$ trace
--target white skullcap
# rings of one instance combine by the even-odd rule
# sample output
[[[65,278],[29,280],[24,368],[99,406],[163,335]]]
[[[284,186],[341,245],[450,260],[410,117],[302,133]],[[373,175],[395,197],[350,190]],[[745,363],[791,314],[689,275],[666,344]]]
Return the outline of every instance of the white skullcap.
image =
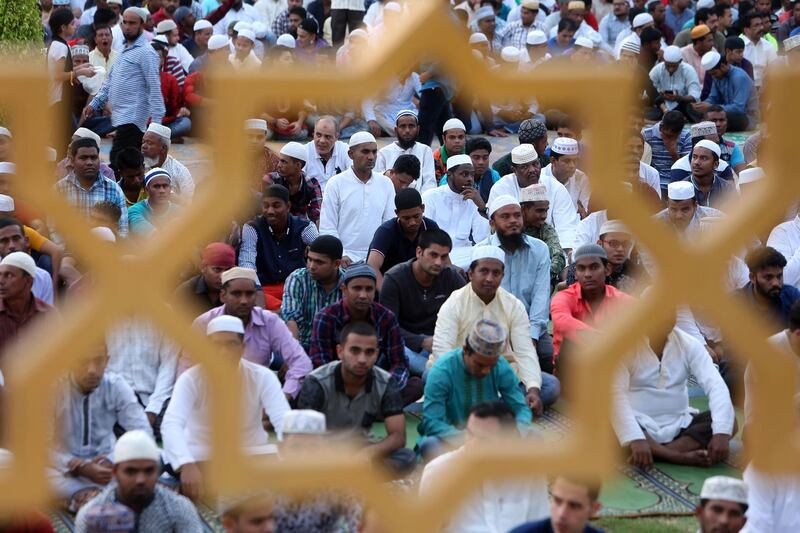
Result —
[[[196,22],[193,27],[193,31],[197,32],[205,29],[209,29],[213,28],[213,26],[209,21],[205,19],[201,19]]]
[[[664,61],[668,63],[677,63],[682,61],[682,55],[681,50],[678,46],[672,45],[665,48],[663,54]]]
[[[504,62],[511,63],[519,63],[520,53],[519,49],[513,46],[507,46],[502,49],[501,54],[501,58]]]
[[[0,211],[5,212],[11,212],[15,210],[15,205],[14,200],[11,196],[5,195],[0,194]]]
[[[442,129],[443,133],[454,129],[458,129],[462,130],[466,132],[466,128],[463,122],[456,118],[451,118],[446,121]]]
[[[608,220],[603,224],[601,226],[598,235],[602,236],[607,233],[613,232],[617,232],[622,233],[631,234],[630,230],[627,227],[621,220]]]
[[[221,49],[227,47],[229,43],[229,40],[227,36],[217,34],[219,35],[212,35],[209,40],[207,44],[209,50],[213,51]]]
[[[391,11],[399,13],[402,12],[402,7],[396,2],[389,2],[384,5],[384,10],[387,11]]]
[[[466,164],[473,165],[471,158],[467,155],[463,154],[458,154],[449,157],[447,161],[447,169],[448,171],[454,167]]]
[[[784,52],[788,52],[800,46],[800,35],[795,35],[783,40]]]
[[[139,17],[144,22],[148,21],[149,13],[146,8],[136,7],[129,7],[123,12],[123,16],[126,14],[131,13]]]
[[[514,164],[523,164],[531,162],[538,158],[538,154],[532,144],[524,143],[512,149],[511,154],[511,162]]]
[[[232,267],[221,274],[221,282],[223,285],[230,281],[238,279],[247,279],[253,281],[256,285],[260,284],[256,271],[250,268],[238,267]]]
[[[122,0],[107,0],[108,5],[109,4],[112,4],[122,6],[123,4]]]
[[[279,46],[292,49],[296,49],[296,43],[295,39],[292,35],[286,34],[282,34],[277,38],[276,42],[276,46]]]
[[[483,259],[495,259],[504,264],[505,258],[505,252],[500,247],[491,245],[478,245],[473,247],[471,257],[471,263]]]
[[[152,180],[156,178],[163,177],[167,179],[169,183],[172,183],[172,178],[169,172],[162,168],[158,167],[153,167],[146,173],[144,177],[143,182],[144,187],[147,187]]]
[[[265,39],[267,35],[268,30],[267,25],[259,21],[257,21],[252,23],[252,29],[254,34],[257,39]]]
[[[574,45],[593,50],[594,48],[594,44],[591,40],[586,37],[581,36],[576,39]]]
[[[540,8],[540,2],[537,0],[523,0],[520,4],[521,7],[526,9],[533,10],[539,10]]]
[[[255,43],[256,38],[254,32],[250,29],[243,29],[237,32],[237,38],[239,37],[243,37],[249,40],[253,43]]]
[[[714,0],[698,0],[696,5],[696,9],[701,9],[705,8],[708,9],[712,8],[716,5],[715,4]]]
[[[9,129],[5,127],[0,126],[0,135],[5,136],[11,138],[13,138],[13,136]]]
[[[520,206],[520,202],[514,197],[508,194],[504,194],[496,197],[492,201],[489,206],[488,210],[488,214],[490,219],[493,213],[502,208],[509,205],[515,205],[518,207]]]
[[[676,182],[673,182],[668,185],[668,199],[678,201],[691,199],[695,198],[695,190],[693,184],[687,181],[680,181]]]
[[[654,22],[653,16],[648,13],[640,13],[633,18],[632,25],[633,28],[638,28]]]
[[[245,333],[243,322],[237,317],[226,315],[221,315],[209,321],[206,330],[206,335],[209,336],[215,333],[222,332],[229,332],[244,335]]]
[[[297,142],[292,141],[283,146],[280,151],[280,154],[286,155],[293,158],[301,160],[306,163],[307,157],[307,151],[305,145]]]
[[[360,28],[356,28],[350,32],[348,37],[348,41],[352,40],[354,38],[364,38],[364,39],[368,38],[368,33],[362,29]]]
[[[544,201],[549,201],[547,193],[547,189],[545,185],[541,183],[536,183],[524,188],[520,189],[520,203]]]
[[[285,413],[282,423],[282,432],[284,436],[288,434],[322,435],[326,433],[326,418],[324,414],[314,410],[306,409],[291,410]]]
[[[171,137],[171,131],[168,127],[158,123],[152,122],[148,127],[147,131],[152,132],[156,134],[165,139],[169,140]]]
[[[480,43],[488,43],[488,38],[483,33],[479,32],[475,32],[470,35],[469,40],[469,44],[472,45]]]
[[[115,442],[113,457],[115,464],[133,460],[148,460],[158,462],[161,460],[161,455],[155,442],[151,436],[144,430],[139,429],[129,431],[124,434]]]
[[[756,182],[764,178],[765,175],[761,167],[754,167],[752,168],[747,168],[743,170],[739,173],[739,180],[738,178],[739,185]]]
[[[110,228],[103,226],[99,226],[91,229],[89,233],[102,241],[116,243],[116,237],[114,233]]]
[[[16,174],[16,167],[15,163],[9,162],[0,162],[0,174]]]
[[[171,31],[177,28],[177,24],[173,20],[169,19],[165,19],[158,23],[156,27],[156,34],[163,34]]]
[[[57,159],[57,152],[54,148],[50,147],[46,147],[45,152],[45,156],[47,161],[50,162],[55,162]]]
[[[374,136],[369,132],[364,131],[360,132],[357,132],[351,136],[347,145],[351,148],[361,144],[368,143],[375,143],[377,142]]]
[[[551,151],[561,155],[578,155],[579,151],[579,145],[577,140],[567,137],[558,137],[553,142],[551,146]]]
[[[494,9],[490,6],[483,6],[475,11],[474,20],[479,21],[485,18],[495,17]]]
[[[721,149],[717,143],[709,140],[703,139],[696,144],[693,148],[704,148],[709,150],[713,152],[717,157],[719,159],[721,155]]]
[[[158,35],[153,38],[153,42],[159,42],[164,44],[167,45],[169,44],[166,35],[160,34],[162,35]]]
[[[534,46],[539,45],[544,45],[547,41],[547,37],[543,31],[539,30],[533,30],[528,33],[526,39],[526,44]]]
[[[690,135],[692,138],[699,137],[704,137],[708,135],[716,135],[717,131],[715,123],[710,121],[705,121],[697,123],[691,126],[690,131]]]
[[[701,59],[701,64],[703,68],[707,71],[713,70],[720,63],[721,57],[719,53],[714,50],[712,50],[703,55]]]
[[[245,122],[245,130],[257,130],[268,131],[268,126],[266,120],[260,119],[247,119]]]
[[[638,54],[640,53],[641,47],[640,43],[637,39],[636,40],[634,34],[625,39],[621,47],[621,50],[626,50]]]
[[[725,500],[734,502],[748,506],[748,488],[745,482],[741,480],[726,476],[713,476],[704,481],[700,495],[700,500]]]
[[[0,265],[5,266],[14,266],[28,273],[31,277],[35,277],[37,272],[36,264],[31,256],[23,252],[12,252],[0,261]]]
[[[252,28],[251,24],[245,21],[239,20],[234,26],[234,32],[239,32],[245,29],[250,29]]]
[[[72,135],[82,139],[86,138],[95,140],[99,147],[101,143],[101,137],[90,129],[83,127],[79,127]]]

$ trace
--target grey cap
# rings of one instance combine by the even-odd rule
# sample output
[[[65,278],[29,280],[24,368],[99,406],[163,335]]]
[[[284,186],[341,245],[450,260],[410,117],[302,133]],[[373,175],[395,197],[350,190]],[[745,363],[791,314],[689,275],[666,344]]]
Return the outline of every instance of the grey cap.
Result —
[[[577,248],[573,254],[573,261],[576,262],[580,259],[587,257],[595,257],[607,260],[608,258],[606,253],[604,249],[600,246],[596,244],[587,244]]]
[[[352,265],[345,270],[342,279],[342,283],[345,284],[351,280],[356,278],[363,277],[371,278],[372,280],[377,281],[377,277],[374,270],[368,264],[361,262]]]

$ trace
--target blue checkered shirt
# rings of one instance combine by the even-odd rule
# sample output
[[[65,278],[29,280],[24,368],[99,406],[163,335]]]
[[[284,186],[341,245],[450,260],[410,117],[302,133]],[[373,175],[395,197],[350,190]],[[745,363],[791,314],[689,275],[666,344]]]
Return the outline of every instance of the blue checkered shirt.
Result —
[[[294,321],[297,325],[299,332],[299,342],[307,352],[310,350],[313,318],[318,311],[338,301],[341,297],[341,289],[339,284],[331,291],[326,293],[319,283],[312,279],[306,268],[294,270],[287,278],[285,282],[281,310],[281,316],[286,321]],[[344,271],[340,268],[339,273],[340,278]]]
[[[81,214],[87,217],[90,215],[92,207],[97,203],[103,201],[109,201],[119,206],[121,213],[118,225],[118,233],[120,237],[126,237],[128,233],[128,213],[124,194],[119,185],[114,181],[104,177],[99,174],[96,180],[88,189],[84,189],[72,172],[54,184],[56,189],[68,203],[77,208]]]

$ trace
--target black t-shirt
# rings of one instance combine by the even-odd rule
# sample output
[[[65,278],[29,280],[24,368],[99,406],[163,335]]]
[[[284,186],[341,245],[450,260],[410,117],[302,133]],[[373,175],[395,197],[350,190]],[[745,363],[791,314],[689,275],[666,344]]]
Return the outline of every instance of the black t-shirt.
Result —
[[[370,251],[375,250],[381,253],[384,257],[384,261],[380,271],[383,274],[396,265],[416,257],[416,249],[418,244],[419,234],[423,231],[435,229],[439,229],[437,223],[430,219],[423,217],[422,224],[416,238],[411,242],[405,237],[402,229],[396,217],[381,224],[374,234],[372,241],[369,247]]]
[[[550,518],[540,520],[520,525],[511,530],[509,533],[553,533],[554,531]],[[603,530],[595,528],[587,524],[582,533],[605,533]]]

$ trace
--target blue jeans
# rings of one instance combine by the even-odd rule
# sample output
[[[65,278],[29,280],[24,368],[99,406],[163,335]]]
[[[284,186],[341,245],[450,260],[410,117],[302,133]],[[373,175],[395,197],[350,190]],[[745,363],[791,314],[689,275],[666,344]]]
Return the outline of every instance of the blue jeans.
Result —
[[[552,375],[544,372],[542,372],[542,383],[540,391],[540,398],[544,406],[549,406],[556,402],[560,395],[560,383],[559,379]]]
[[[116,128],[111,125],[111,116],[95,116],[88,119],[84,122],[83,126],[102,137],[104,137]]]
[[[192,125],[190,117],[181,117],[166,125],[170,129],[172,138],[181,137],[187,136],[191,130]]]
[[[426,373],[428,360],[430,353],[423,349],[419,352],[416,352],[405,346],[405,353],[408,359],[410,372],[412,376],[422,376]]]

